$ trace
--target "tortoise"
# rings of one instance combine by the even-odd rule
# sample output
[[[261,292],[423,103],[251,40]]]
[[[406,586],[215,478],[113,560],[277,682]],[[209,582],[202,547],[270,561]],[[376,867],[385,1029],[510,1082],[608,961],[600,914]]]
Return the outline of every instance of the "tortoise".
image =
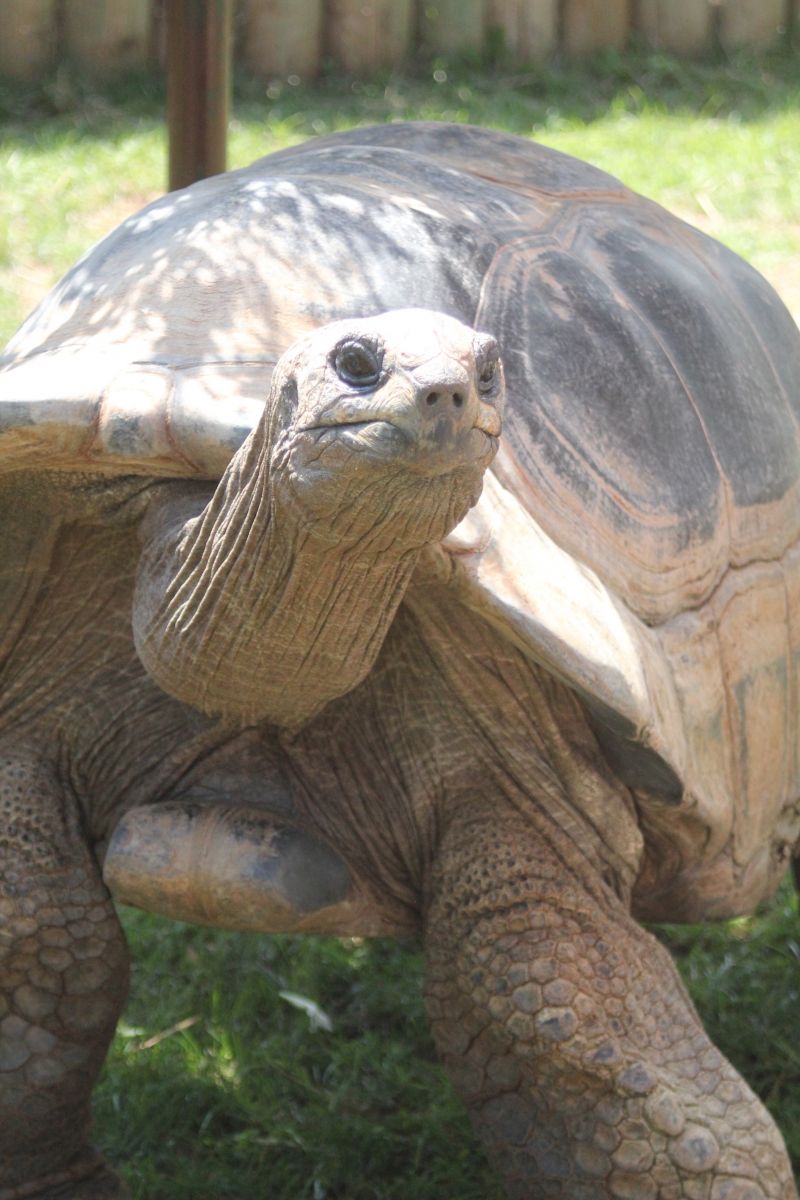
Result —
[[[2,751],[4,972],[0,1032],[0,1198],[121,1198],[125,1186],[89,1144],[89,1093],[126,993],[126,953],[112,901],[220,927],[370,936],[424,932],[428,1013],[441,1057],[511,1197],[760,1199],[797,1196],[782,1139],[760,1102],[707,1038],[665,950],[639,922],[716,919],[749,912],[778,887],[800,835],[797,736],[800,641],[800,464],[798,457],[800,335],[771,287],[736,255],[594,167],[512,135],[461,125],[405,123],[350,131],[306,143],[162,198],[122,224],[75,266],[15,335],[1,362],[3,709]]]

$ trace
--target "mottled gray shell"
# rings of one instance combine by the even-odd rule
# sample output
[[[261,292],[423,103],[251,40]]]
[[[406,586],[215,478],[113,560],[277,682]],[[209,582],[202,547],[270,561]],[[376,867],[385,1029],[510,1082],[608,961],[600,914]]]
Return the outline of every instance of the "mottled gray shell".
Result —
[[[397,124],[314,141],[164,198],[122,224],[75,267],[17,333],[0,364],[0,448],[4,467],[47,466],[154,474],[217,476],[260,412],[272,363],[299,335],[329,320],[412,306],[448,312],[499,337],[509,396],[503,445],[480,503],[444,549],[456,558],[460,596],[583,695],[611,763],[669,830],[669,804],[706,831],[709,863],[725,845],[736,871],[709,886],[758,890],[798,833],[797,664],[800,647],[798,535],[800,337],[788,313],[766,282],[733,254],[594,168],[519,138],[463,126]],[[766,730],[791,730],[777,752]]]

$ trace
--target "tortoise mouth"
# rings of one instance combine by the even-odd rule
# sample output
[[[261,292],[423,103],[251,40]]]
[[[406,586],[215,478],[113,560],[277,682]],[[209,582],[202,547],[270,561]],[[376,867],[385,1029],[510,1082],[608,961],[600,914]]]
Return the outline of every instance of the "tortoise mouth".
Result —
[[[499,443],[498,433],[493,426],[486,428],[480,423],[453,432],[441,425],[434,437],[403,426],[383,416],[371,418],[355,414],[350,420],[322,421],[300,428],[298,432],[311,438],[316,452],[322,455],[327,451],[346,450],[376,461],[404,465],[413,472],[428,475],[446,474],[464,468],[487,468],[496,454]]]
[[[348,442],[363,442],[365,438],[372,442],[380,441],[395,442],[399,445],[409,445],[413,442],[410,434],[395,423],[383,417],[370,417],[354,415],[351,420],[321,421],[301,428],[300,432],[316,435],[315,441],[321,445],[336,439]]]

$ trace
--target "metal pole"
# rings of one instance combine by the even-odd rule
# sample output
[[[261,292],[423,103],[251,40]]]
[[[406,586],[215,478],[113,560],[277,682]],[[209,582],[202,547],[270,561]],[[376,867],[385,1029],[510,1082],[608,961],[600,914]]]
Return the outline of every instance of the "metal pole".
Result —
[[[232,0],[166,0],[167,113],[169,136],[169,189],[174,190],[226,169],[226,147],[231,75]]]

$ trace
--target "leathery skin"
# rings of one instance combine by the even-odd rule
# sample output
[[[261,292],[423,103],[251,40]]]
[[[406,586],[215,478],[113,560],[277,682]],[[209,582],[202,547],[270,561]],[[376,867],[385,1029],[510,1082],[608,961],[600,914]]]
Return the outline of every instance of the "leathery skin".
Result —
[[[664,949],[629,917],[622,904],[557,828],[542,817],[536,830],[487,804],[450,824],[434,869],[427,921],[427,1004],[434,1034],[448,1073],[469,1106],[475,1126],[493,1160],[501,1166],[511,1200],[789,1200],[796,1196],[780,1135],[760,1102],[706,1036],[675,968]]]
[[[0,808],[4,833],[0,839],[0,875],[4,883],[0,904],[0,1200],[68,1200],[124,1200],[128,1191],[86,1144],[90,1124],[89,1097],[127,993],[128,959],[124,937],[82,830],[77,808],[46,768],[37,763],[34,749],[0,749]]]

